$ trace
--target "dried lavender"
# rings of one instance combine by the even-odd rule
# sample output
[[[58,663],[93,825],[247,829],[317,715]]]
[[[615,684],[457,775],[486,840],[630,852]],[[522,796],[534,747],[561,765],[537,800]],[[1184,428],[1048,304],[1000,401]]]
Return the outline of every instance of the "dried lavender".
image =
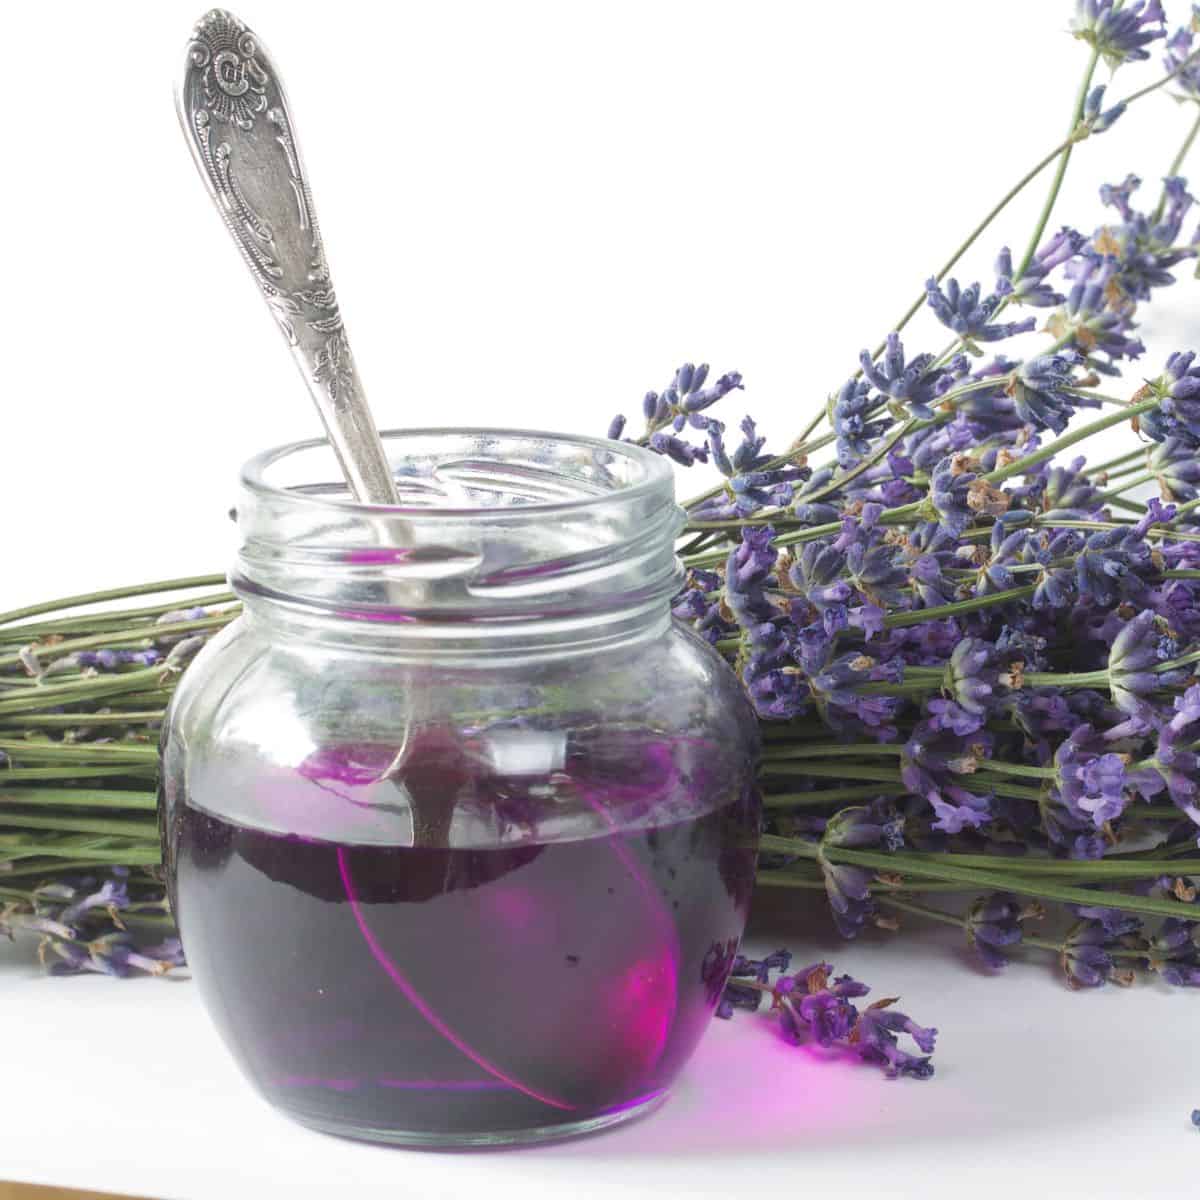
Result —
[[[846,937],[903,915],[955,925],[991,968],[1022,952],[1052,952],[1072,987],[1091,987],[1152,972],[1174,986],[1196,986],[1200,719],[1200,372],[1193,351],[1179,351],[1120,396],[1103,384],[1145,356],[1137,320],[1200,249],[1192,196],[1180,168],[1200,126],[1196,116],[1154,204],[1141,208],[1136,176],[1099,189],[1107,216],[1088,234],[1069,227],[1044,236],[1071,152],[1164,84],[1196,102],[1198,15],[1169,39],[1158,0],[1123,5],[1080,0],[1071,31],[1093,48],[1065,143],[1040,165],[1058,169],[1023,258],[1001,249],[992,290],[949,274],[991,217],[926,285],[924,302],[955,339],[939,352],[910,352],[901,335],[912,309],[783,454],[771,456],[748,417],[755,483],[746,487],[717,430],[710,442],[726,482],[689,502],[688,585],[675,612],[723,652],[740,675],[764,725],[763,787],[770,814],[760,884],[824,890],[836,925]],[[1114,68],[1147,58],[1166,39],[1166,76],[1115,102],[1091,81],[1099,58]],[[1095,468],[1072,450],[1090,435],[1121,423],[1140,436],[1142,446]],[[967,909],[955,912],[925,898],[952,888],[979,891]],[[1029,922],[1064,914],[1074,921],[1059,938],[1032,935]],[[1041,344],[1018,308],[1047,309]],[[1129,493],[1156,482],[1162,497],[1142,502]]]
[[[871,989],[847,975],[835,976],[833,964],[818,962],[788,974],[792,954],[781,949],[759,961],[736,955],[729,967],[729,977],[716,1010],[716,1016],[729,1019],[736,1008],[757,1011],[765,997],[770,997],[769,1012],[778,1016],[781,1035],[794,1044],[815,1044],[825,1048],[840,1047],[870,1064],[879,1066],[887,1077],[931,1078],[934,1072],[931,1058],[938,1030],[919,1026],[910,1018],[890,1007],[898,1001],[884,998],[861,1009],[853,1002],[867,995]],[[901,1034],[908,1035],[922,1054],[916,1055],[900,1046]]]

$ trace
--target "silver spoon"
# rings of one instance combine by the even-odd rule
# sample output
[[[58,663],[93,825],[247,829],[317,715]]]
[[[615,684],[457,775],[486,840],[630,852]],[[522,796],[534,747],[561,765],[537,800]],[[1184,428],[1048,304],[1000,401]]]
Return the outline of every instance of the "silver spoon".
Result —
[[[391,472],[357,373],[331,282],[311,197],[280,76],[257,36],[230,12],[214,8],[195,25],[177,95],[177,109],[193,158],[225,223],[284,334],[313,397],[342,470],[356,498],[367,503],[398,503]]]

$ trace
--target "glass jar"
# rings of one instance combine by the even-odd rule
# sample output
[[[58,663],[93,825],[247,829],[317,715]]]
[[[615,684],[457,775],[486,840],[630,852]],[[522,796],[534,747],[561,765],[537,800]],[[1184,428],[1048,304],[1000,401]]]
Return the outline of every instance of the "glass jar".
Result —
[[[450,1145],[532,1141],[605,1127],[659,1103],[706,1029],[743,929],[754,872],[760,809],[753,782],[758,726],[736,678],[714,650],[669,616],[681,573],[673,548],[681,521],[669,463],[629,443],[521,432],[427,430],[384,435],[402,494],[399,508],[357,504],[344,492],[327,443],[301,443],[264,454],[247,464],[237,516],[243,542],[231,578],[245,612],[206,647],[179,683],[164,731],[160,814],[170,889],[190,965],[210,1014],[245,1074],[269,1101],[300,1122],[334,1133],[409,1144]]]

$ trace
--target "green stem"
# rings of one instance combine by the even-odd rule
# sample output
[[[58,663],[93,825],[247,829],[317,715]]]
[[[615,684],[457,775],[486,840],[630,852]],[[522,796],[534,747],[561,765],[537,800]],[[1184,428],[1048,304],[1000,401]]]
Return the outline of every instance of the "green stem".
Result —
[[[839,804],[861,800],[869,800],[880,794],[880,789],[872,784],[861,786],[849,786],[801,792],[790,792],[767,794],[763,800],[763,807],[768,810],[804,807],[818,807],[834,803]]]
[[[824,846],[823,852],[829,860],[891,872],[916,875],[988,889],[1003,890],[1067,904],[1096,905],[1148,915],[1186,917],[1189,906],[1177,901],[1168,901],[1111,891],[1098,891],[1058,884],[1048,880],[1031,880],[1009,873],[953,867],[943,862],[912,862],[903,853],[887,854]],[[811,843],[796,841],[794,845],[811,847]]]
[[[1060,436],[1035,452],[1016,460],[981,477],[988,484],[997,484],[1015,475],[1027,474],[1032,467],[1053,457],[1063,450],[1103,430],[1127,421],[1158,406],[1158,398],[1151,398],[1088,423],[1077,430]]]
[[[12,869],[5,869],[0,879],[9,880],[19,877],[36,876],[47,878],[58,877],[67,873],[81,873],[91,870],[118,865],[156,865],[159,859],[147,860],[142,864],[126,864],[108,859],[99,860],[94,858],[67,860],[56,858],[48,860],[34,860],[27,858],[13,860]]]
[[[89,808],[155,811],[157,806],[156,794],[149,791],[134,791],[117,789],[57,788],[50,787],[30,788],[10,788],[4,786],[4,774],[0,773],[0,814],[8,805]]]
[[[157,763],[157,749],[154,745],[131,743],[67,743],[51,741],[0,739],[0,749],[13,760],[63,762],[97,760],[101,762],[105,760],[138,763]]]
[[[141,621],[146,627],[153,627],[153,619],[181,607],[193,608],[232,603],[237,600],[235,593],[224,591],[158,604],[138,609],[112,610],[42,622],[36,622],[0,628],[0,640],[31,642],[49,636],[81,631],[100,632],[107,629],[124,629]]]
[[[1089,472],[1093,475],[1111,472],[1111,468],[1123,466],[1122,465],[1145,456],[1146,446],[1138,446],[1137,448],[1109,460],[1093,468],[1089,468]],[[1136,462],[1131,469],[1137,469],[1138,464]]]
[[[898,772],[851,763],[834,762],[828,763],[770,761],[763,765],[771,776],[799,775],[814,778],[873,781],[886,785],[881,792],[897,795],[911,794]],[[1043,796],[1039,789],[1010,784],[998,780],[994,783],[989,781],[988,790],[996,794],[1016,798],[1037,801]]]
[[[1073,673],[1039,672],[1029,672],[1024,675],[1024,682],[1027,686],[1066,687],[1109,687],[1110,677],[1107,669],[1094,671]]]
[[[49,612],[63,610],[106,601],[156,593],[220,585],[225,582],[225,574],[186,577],[75,595],[11,610],[0,614],[0,625]]]
[[[0,767],[0,789],[5,789],[10,782],[30,782],[43,780],[118,777],[142,774],[147,767],[154,773],[157,764],[104,766],[94,765],[80,765],[72,762],[35,767]]]
[[[1039,779],[1052,778],[1056,775],[1056,771],[1052,768],[1005,762],[994,758],[988,758],[979,763],[978,771],[983,772],[1005,774]]]
[[[817,757],[854,757],[876,755],[897,755],[903,753],[903,747],[895,745],[878,743],[859,743],[849,744],[820,743],[800,745],[785,745],[778,750],[766,749],[762,755],[763,759]]]
[[[1200,108],[1182,145],[1173,159],[1165,177],[1172,177],[1178,174],[1200,131]],[[1164,186],[1158,203],[1151,219],[1151,225],[1156,224],[1161,220],[1165,210],[1167,194]]]
[[[104,648],[132,643],[141,643],[148,647],[164,637],[216,629],[230,623],[239,613],[223,613],[208,617],[159,625],[140,626],[135,628],[45,644],[34,645],[33,650],[38,656],[53,660],[81,650]],[[20,665],[20,656],[14,653],[0,656],[0,668]]]
[[[1142,472],[1145,464],[1136,460],[1126,465],[1111,471],[1102,471],[1098,470],[1089,472],[1093,479],[1098,479],[1102,476],[1106,483],[1136,473]]]
[[[923,623],[930,620],[956,616],[960,614],[979,610],[994,605],[1022,599],[1032,595],[1036,589],[1036,585],[1031,584],[982,596],[938,606],[904,612],[893,613],[884,618],[885,628],[897,628]]]
[[[974,854],[951,852],[927,853],[904,851],[906,861],[948,864],[952,866],[977,867],[986,870],[1038,876],[1042,875],[1089,881],[1150,879],[1161,874],[1182,875],[1200,871],[1200,860],[1145,860],[1129,861],[1114,857],[1095,860],[1075,860]]]
[[[1036,253],[1058,197],[1076,140],[1076,132],[1082,120],[1086,100],[1091,87],[1091,82],[1100,57],[1100,50],[1096,47],[1091,53],[1076,98],[1066,140],[1058,156],[1058,164],[1047,196],[1025,252],[1013,274],[1014,280],[1019,280],[1033,259]]]
[[[1095,503],[1101,503],[1112,500],[1130,489],[1152,481],[1157,477],[1155,471],[1143,471],[1127,479],[1118,486],[1101,493],[1095,499]]]
[[[72,728],[88,726],[143,724],[161,722],[164,716],[164,709],[142,712],[134,710],[118,713],[85,712],[61,714],[25,714],[0,717],[0,737],[4,728]]]
[[[118,817],[102,818],[64,814],[43,815],[13,813],[0,805],[0,827],[114,835],[149,842],[156,842],[159,834],[157,822]]]
[[[831,495],[868,470],[887,455],[903,438],[925,423],[911,419],[902,423],[873,451],[862,459],[859,463],[814,492],[801,497],[804,503],[812,503]]]
[[[16,697],[0,699],[0,715],[42,711],[47,707],[88,702],[117,694],[144,690],[148,686],[157,690],[163,675],[163,666],[157,665],[93,679],[84,679],[67,684],[44,686]]]
[[[122,866],[155,865],[161,864],[161,852],[158,846],[140,842],[109,849],[103,848],[87,849],[88,859],[100,864]],[[42,844],[32,843],[22,839],[19,845],[11,844],[20,850],[22,857],[38,857],[76,859],[80,857],[79,848],[73,844],[66,848],[57,845],[51,840]],[[6,835],[0,834],[0,847],[5,846]]]

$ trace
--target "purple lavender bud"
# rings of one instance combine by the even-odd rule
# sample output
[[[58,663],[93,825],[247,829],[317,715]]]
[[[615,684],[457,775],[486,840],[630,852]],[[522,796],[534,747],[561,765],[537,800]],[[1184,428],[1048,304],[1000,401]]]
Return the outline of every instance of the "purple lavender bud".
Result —
[[[926,1030],[912,1024],[904,1015],[889,1009],[874,1008],[862,1012],[856,1027],[857,1038],[856,1047],[864,1061],[879,1063],[889,1078],[904,1076],[921,1079],[931,1078],[934,1070],[929,1058],[914,1056],[900,1049],[893,1030],[898,1029],[910,1031],[909,1026],[919,1031],[924,1044],[932,1048],[936,1030]]]
[[[691,466],[695,461],[707,461],[707,447],[694,447],[671,435],[658,431],[649,438],[649,447],[656,452],[665,455],[684,467]]]
[[[1012,287],[1013,265],[1011,251],[1008,246],[1003,246],[995,261],[994,270],[997,278],[1008,282],[1010,292]]]
[[[822,859],[821,864],[827,895],[835,924],[842,936],[851,939],[858,935],[867,917],[874,910],[870,900],[869,886],[873,879],[873,873],[862,868],[832,863]]]
[[[739,372],[729,372],[722,376],[710,387],[701,389],[694,386],[692,391],[682,402],[685,411],[697,412],[711,406],[733,390],[743,388],[742,377]]]
[[[626,418],[622,415],[618,414],[611,421],[606,434],[606,437],[611,440],[619,440],[621,437],[626,425]]]
[[[1153,693],[1163,681],[1162,675],[1153,671],[1160,661],[1158,651],[1158,618],[1154,610],[1145,610],[1135,615],[1117,635],[1112,644],[1108,660],[1109,684],[1114,703],[1124,712],[1135,716],[1145,710],[1145,698]]]
[[[1102,83],[1091,90],[1086,99],[1083,114],[1084,120],[1091,132],[1096,134],[1104,132],[1112,126],[1125,111],[1126,105],[1123,100],[1102,113],[1101,108],[1106,89]]]
[[[653,392],[647,392],[644,397],[643,402],[643,413],[645,418],[648,422],[654,420],[657,414],[659,405],[659,397],[657,393]]]
[[[1021,924],[1024,915],[1020,902],[1011,893],[999,892],[976,900],[967,911],[966,926],[968,943],[974,947],[989,969],[1000,969],[1007,965],[1008,959],[1003,951],[1021,942],[1023,935]]]
[[[723,441],[723,427],[719,422],[709,421],[707,431],[707,439],[712,462],[723,476],[729,477],[734,474],[735,468],[728,455]]]
[[[61,911],[60,918],[64,923],[73,925],[88,912],[96,908],[102,908],[114,913],[128,907],[129,901],[125,883],[111,879],[105,881],[97,892],[85,896]]]
[[[202,634],[184,638],[175,644],[168,654],[163,664],[166,669],[174,671],[181,670],[203,647],[208,639]]]
[[[735,450],[731,460],[735,471],[739,472],[752,470],[764,461],[761,454],[765,441],[765,437],[758,435],[755,423],[751,417],[745,416],[739,427],[743,434],[743,440]]]

